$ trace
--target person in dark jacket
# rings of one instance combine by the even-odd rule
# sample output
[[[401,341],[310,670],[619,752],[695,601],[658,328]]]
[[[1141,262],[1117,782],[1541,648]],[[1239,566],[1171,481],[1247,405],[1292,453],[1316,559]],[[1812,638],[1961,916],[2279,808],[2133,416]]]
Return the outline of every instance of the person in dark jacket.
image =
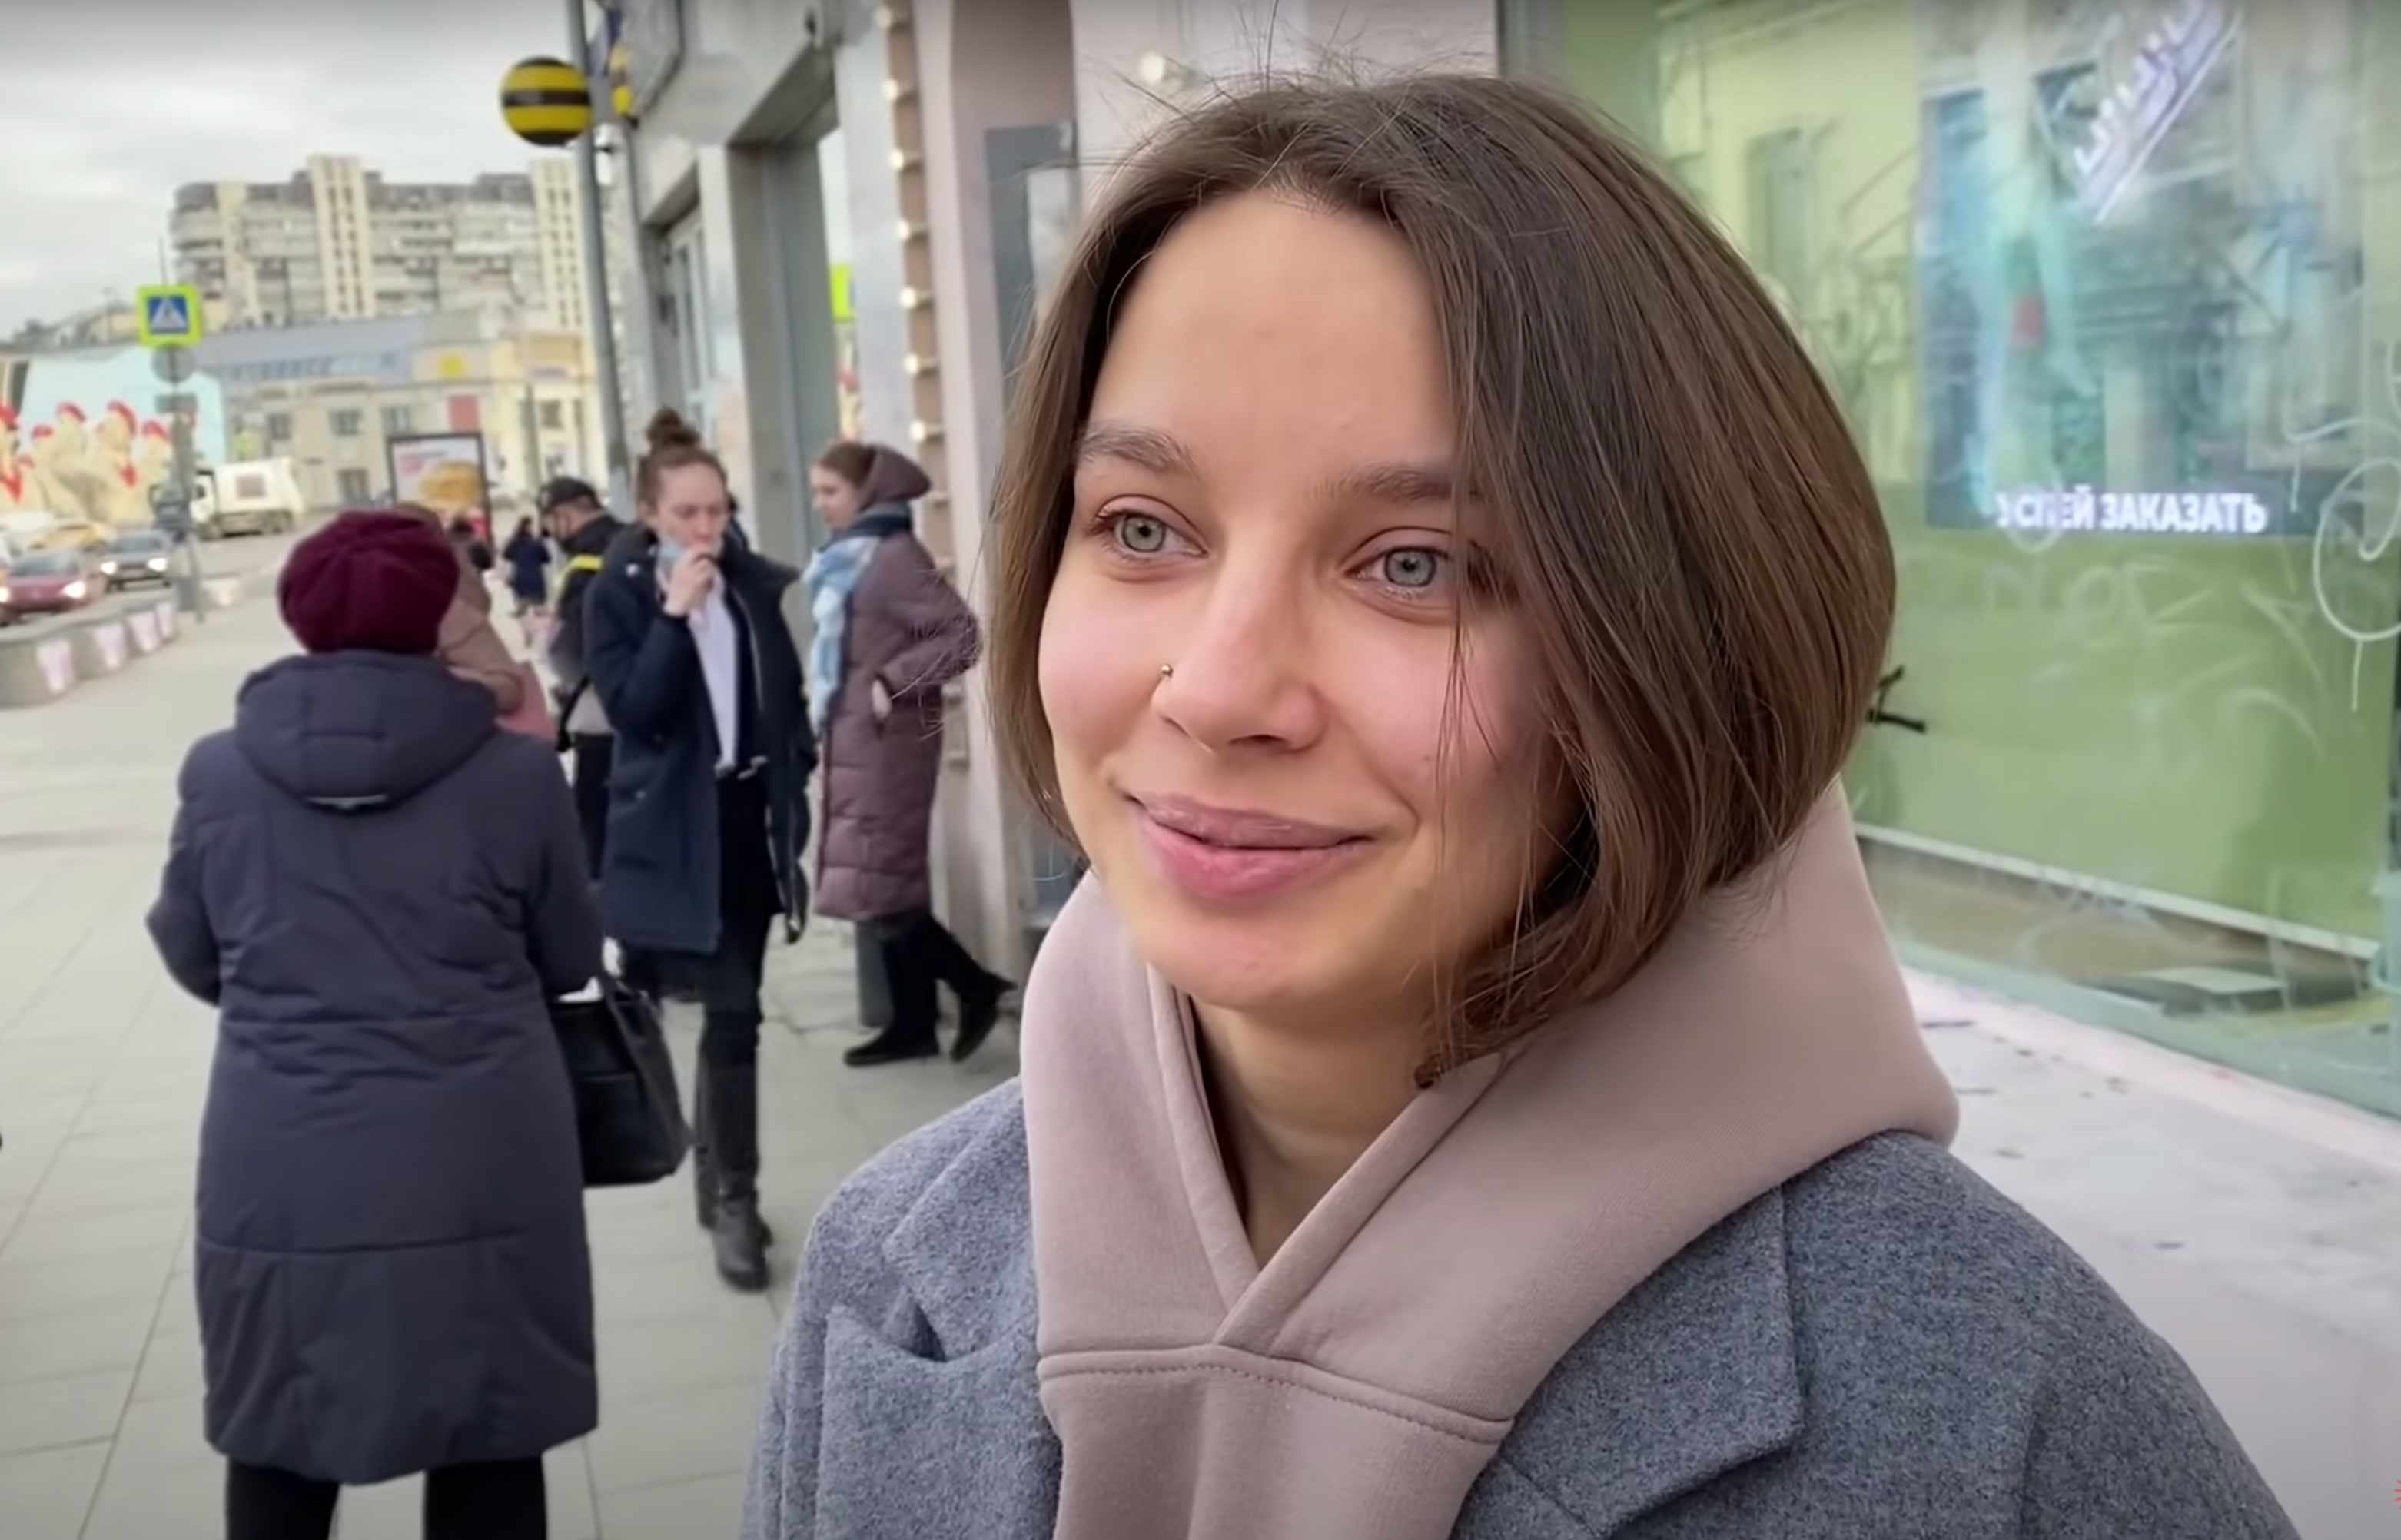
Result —
[[[348,513],[295,548],[278,582],[282,615],[308,653],[264,668],[241,687],[233,727],[197,742],[183,766],[171,851],[148,927],[171,976],[222,1014],[200,1138],[194,1279],[205,1366],[204,1434],[226,1461],[229,1540],[324,1540],[340,1490],[425,1472],[425,1534],[444,1540],[537,1540],[545,1532],[542,1453],[590,1433],[597,1420],[592,1289],[574,1101],[546,1002],[588,984],[601,966],[601,930],[556,763],[538,741],[499,730],[490,693],[446,668],[434,651],[458,584],[458,560],[437,529],[404,513]]]
[[[537,530],[533,517],[521,517],[501,553],[515,616],[528,643],[533,639],[534,627],[545,616],[549,591],[548,570],[553,558],[548,542]]]
[[[947,983],[960,1001],[960,1023],[951,1056],[965,1062],[989,1037],[1011,983],[981,966],[933,914],[929,836],[943,753],[944,688],[973,666],[981,646],[977,619],[913,533],[910,504],[931,488],[923,468],[889,447],[843,441],[829,447],[812,471],[812,493],[833,537],[814,557],[806,574],[814,622],[808,688],[824,762],[824,832],[817,850],[817,912],[858,925],[863,942],[879,948],[890,1012],[875,1036],[845,1052],[846,1063],[865,1067],[938,1054],[938,983]]]
[[[711,1234],[717,1272],[736,1289],[764,1289],[771,1235],[759,1215],[757,1067],[765,949],[778,918],[796,940],[807,901],[797,856],[809,835],[804,787],[815,763],[799,654],[780,605],[798,575],[732,538],[723,467],[677,413],[663,409],[649,426],[650,448],[637,474],[640,525],[618,538],[586,598],[584,649],[591,678],[617,736],[600,902],[607,929],[627,956],[627,981],[652,993],[698,999],[704,1010],[693,1119],[698,1217]]]
[[[555,600],[547,657],[556,684],[556,717],[571,755],[571,784],[592,876],[597,880],[605,855],[609,781],[613,757],[613,735],[600,698],[590,686],[584,650],[584,607],[592,581],[601,571],[607,551],[626,526],[607,511],[596,488],[576,477],[556,477],[539,493],[538,507],[548,532],[556,540],[563,557],[563,571]]]

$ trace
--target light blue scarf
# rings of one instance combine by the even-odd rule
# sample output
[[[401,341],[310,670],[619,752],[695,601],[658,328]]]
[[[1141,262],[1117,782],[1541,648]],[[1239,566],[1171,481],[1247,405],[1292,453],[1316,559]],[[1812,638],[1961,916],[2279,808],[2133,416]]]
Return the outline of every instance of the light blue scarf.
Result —
[[[912,525],[907,509],[883,509],[865,514],[814,555],[803,579],[810,594],[813,631],[807,667],[812,725],[821,739],[833,716],[844,677],[851,598],[876,548],[888,534],[910,531]]]

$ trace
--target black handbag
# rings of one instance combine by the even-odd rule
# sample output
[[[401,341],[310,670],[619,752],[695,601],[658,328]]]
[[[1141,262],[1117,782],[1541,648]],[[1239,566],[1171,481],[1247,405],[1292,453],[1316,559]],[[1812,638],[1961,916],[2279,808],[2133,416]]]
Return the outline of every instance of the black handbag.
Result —
[[[674,1175],[691,1148],[692,1133],[682,1112],[671,1054],[656,1013],[647,999],[613,977],[605,979],[596,998],[553,1001],[551,1012],[573,1088],[585,1187],[605,1188],[650,1185]]]

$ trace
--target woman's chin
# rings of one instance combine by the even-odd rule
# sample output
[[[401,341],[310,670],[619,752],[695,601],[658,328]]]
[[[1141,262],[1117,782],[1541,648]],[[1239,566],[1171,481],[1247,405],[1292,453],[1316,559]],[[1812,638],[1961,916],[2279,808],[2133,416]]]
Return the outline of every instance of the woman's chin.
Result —
[[[1356,991],[1355,969],[1342,965],[1310,926],[1290,921],[1161,914],[1131,925],[1136,948],[1151,967],[1178,992],[1207,1006],[1252,1016],[1288,1016],[1335,1003]]]

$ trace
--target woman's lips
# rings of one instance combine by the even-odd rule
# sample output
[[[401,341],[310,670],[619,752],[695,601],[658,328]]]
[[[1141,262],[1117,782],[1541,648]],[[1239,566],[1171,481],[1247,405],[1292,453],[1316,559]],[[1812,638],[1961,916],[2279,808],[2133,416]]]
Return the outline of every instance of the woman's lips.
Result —
[[[1322,826],[1256,812],[1222,808],[1178,799],[1131,799],[1154,865],[1168,881],[1196,899],[1219,902],[1258,899],[1286,891],[1357,857],[1369,844],[1365,838]]]

